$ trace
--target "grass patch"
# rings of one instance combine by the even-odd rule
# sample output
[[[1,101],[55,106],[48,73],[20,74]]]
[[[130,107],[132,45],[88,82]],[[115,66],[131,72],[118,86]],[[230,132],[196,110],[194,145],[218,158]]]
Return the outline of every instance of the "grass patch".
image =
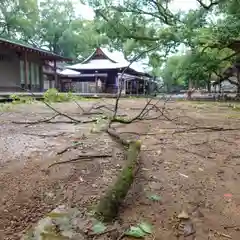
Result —
[[[58,92],[58,90],[54,88],[51,88],[46,91],[43,96],[44,101],[49,102],[63,102],[80,101],[89,101],[98,100],[98,98],[96,97],[84,97],[75,95],[71,92],[63,93]]]
[[[231,113],[227,115],[227,118],[230,119],[240,119],[240,114],[236,113]]]
[[[21,96],[16,94],[12,94],[11,96],[10,94],[10,99],[12,100],[12,104],[31,104],[35,102],[37,100],[33,97],[27,96]]]
[[[12,110],[13,106],[13,104],[11,103],[4,103],[0,104],[0,112],[10,112]]]

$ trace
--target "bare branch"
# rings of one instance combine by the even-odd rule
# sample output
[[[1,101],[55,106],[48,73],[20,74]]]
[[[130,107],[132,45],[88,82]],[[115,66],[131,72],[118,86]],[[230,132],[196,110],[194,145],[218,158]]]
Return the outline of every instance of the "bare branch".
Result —
[[[202,7],[207,10],[209,10],[215,5],[217,5],[221,2],[219,1],[215,1],[211,0],[209,5],[204,4],[202,1],[203,0],[197,0],[197,1],[201,6]]]
[[[123,76],[125,72],[129,69],[131,65],[145,54],[150,52],[156,49],[158,47],[156,46],[155,46],[151,48],[146,50],[146,51],[141,52],[139,55],[132,59],[128,65],[122,72],[120,76],[119,83],[120,81],[120,88],[116,101],[114,109],[114,112],[113,119],[115,119],[117,114],[118,106],[120,98],[121,98],[123,85],[122,82]]]
[[[32,125],[41,123],[45,123],[49,122],[59,116],[61,115],[57,113],[58,114],[56,114],[53,116],[49,118],[36,121],[30,121],[26,122],[18,121],[12,121],[12,123],[17,124],[28,124]]]
[[[49,168],[56,165],[64,164],[74,162],[81,160],[86,160],[84,161],[88,160],[86,161],[92,160],[98,158],[108,158],[113,156],[111,155],[103,154],[102,156],[101,154],[99,155],[100,154],[94,155],[89,155],[85,154],[87,155],[81,155],[75,158],[65,161],[56,162],[48,166],[48,168]]]

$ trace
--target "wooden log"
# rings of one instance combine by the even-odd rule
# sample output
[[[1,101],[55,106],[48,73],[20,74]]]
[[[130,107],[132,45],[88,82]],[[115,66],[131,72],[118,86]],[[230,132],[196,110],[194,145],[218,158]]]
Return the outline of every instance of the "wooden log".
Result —
[[[98,218],[102,221],[108,222],[113,220],[113,219],[117,217],[119,211],[119,207],[125,198],[134,180],[135,174],[138,164],[138,156],[140,152],[141,146],[141,141],[137,140],[138,141],[130,142],[129,147],[127,154],[127,161],[126,165],[121,172],[117,179],[117,180],[114,185],[109,188],[104,196],[101,198],[96,210],[95,214],[97,218]]]

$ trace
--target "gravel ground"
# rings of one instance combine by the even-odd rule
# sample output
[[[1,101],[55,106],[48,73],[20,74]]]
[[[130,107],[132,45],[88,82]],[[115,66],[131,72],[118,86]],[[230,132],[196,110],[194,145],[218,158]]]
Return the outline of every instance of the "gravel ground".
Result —
[[[240,128],[240,115],[226,104],[181,102],[175,103],[171,102],[166,105],[169,117],[181,116],[174,122],[163,120],[142,121],[127,125],[115,125],[118,132],[126,132],[122,135],[128,138],[136,138],[137,134],[130,134],[130,132],[139,133],[142,141],[141,168],[120,213],[119,222],[124,226],[141,221],[148,221],[154,225],[154,238],[161,240],[172,240],[179,239],[179,232],[177,215],[184,209],[189,215],[196,232],[184,239],[212,240],[231,239],[238,240],[240,235],[240,191],[239,187],[240,173],[240,135],[238,130],[232,131],[206,131],[202,129],[189,132],[178,132],[186,127],[186,123],[201,126],[217,126],[227,128]],[[124,156],[122,148],[104,133],[91,133],[92,124],[88,124],[44,123],[31,125],[27,124],[16,124],[11,121],[33,121],[43,118],[51,117],[53,113],[41,103],[30,105],[20,105],[0,115],[1,129],[0,144],[0,189],[1,193],[0,204],[0,239],[7,240],[19,239],[26,228],[40,219],[43,215],[62,203],[77,207],[82,210],[89,211],[98,200],[102,194],[113,181],[124,164]],[[50,164],[57,161],[68,160],[81,154],[99,153],[112,154],[111,158],[97,159],[53,166],[48,170]],[[121,114],[135,115],[147,100],[124,99],[121,103]],[[63,103],[54,105],[58,110],[66,112],[72,116],[77,117],[80,110],[74,103]],[[56,154],[68,146],[73,146],[76,142],[81,144],[62,154]],[[96,101],[82,101],[81,106],[89,109]],[[148,198],[149,194],[160,197],[161,201],[153,201]],[[112,104],[114,100],[101,101],[101,104]],[[66,121],[65,117],[57,120]],[[159,107],[164,105],[160,102]]]

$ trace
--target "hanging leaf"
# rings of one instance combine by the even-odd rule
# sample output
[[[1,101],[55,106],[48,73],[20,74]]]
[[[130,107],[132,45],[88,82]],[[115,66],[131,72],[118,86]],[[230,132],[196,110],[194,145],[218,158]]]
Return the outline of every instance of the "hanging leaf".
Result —
[[[102,223],[100,222],[98,222],[94,224],[92,228],[92,230],[95,234],[99,234],[104,232],[105,231],[107,227]]]
[[[151,234],[152,232],[152,228],[153,228],[151,224],[144,222],[143,222],[139,224],[139,227],[146,233]]]
[[[151,195],[149,195],[148,198],[153,201],[160,201],[161,199],[161,197],[155,194]]]
[[[146,235],[144,231],[139,227],[131,226],[129,230],[125,232],[125,235],[137,238],[142,238]]]

